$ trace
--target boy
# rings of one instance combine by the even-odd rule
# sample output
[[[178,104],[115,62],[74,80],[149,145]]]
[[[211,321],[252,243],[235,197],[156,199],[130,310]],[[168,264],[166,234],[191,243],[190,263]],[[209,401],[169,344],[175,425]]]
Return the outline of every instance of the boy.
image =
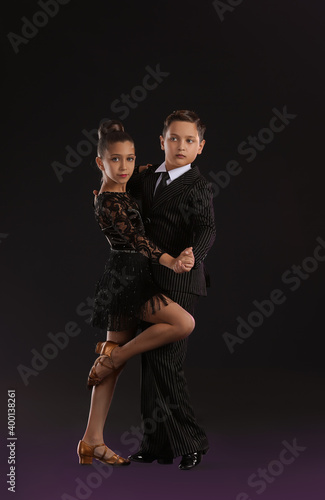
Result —
[[[165,151],[165,161],[159,166],[138,167],[128,184],[132,195],[140,199],[142,203],[142,213],[146,234],[159,247],[172,255],[178,255],[184,248],[193,247],[195,262],[193,269],[187,273],[177,274],[162,266],[153,265],[153,274],[156,281],[169,297],[193,315],[195,305],[200,295],[206,295],[206,278],[203,261],[215,238],[214,216],[212,202],[212,193],[208,183],[193,163],[197,155],[201,154],[205,143],[204,138],[205,126],[194,112],[187,110],[175,111],[166,118],[160,139],[161,149]],[[172,463],[174,457],[181,456],[180,470],[188,470],[198,465],[208,449],[208,442],[204,430],[197,424],[191,404],[183,369],[187,344],[185,339],[142,354],[141,412],[144,423],[144,434],[140,451],[128,457],[133,461],[150,463],[157,459],[159,463]]]

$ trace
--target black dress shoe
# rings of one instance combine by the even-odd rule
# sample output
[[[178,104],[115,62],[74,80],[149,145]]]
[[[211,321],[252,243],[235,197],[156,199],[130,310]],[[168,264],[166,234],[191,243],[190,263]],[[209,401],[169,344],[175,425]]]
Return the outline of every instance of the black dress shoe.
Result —
[[[140,451],[140,452],[134,454],[129,456],[129,460],[136,462],[143,463],[151,463],[156,460],[160,464],[172,464],[173,462],[173,457],[157,457],[157,456],[146,453],[144,453]]]
[[[182,456],[182,459],[178,467],[179,467],[180,470],[189,470],[197,466],[201,461],[202,455],[202,451],[197,451],[199,452],[195,452],[187,454]]]

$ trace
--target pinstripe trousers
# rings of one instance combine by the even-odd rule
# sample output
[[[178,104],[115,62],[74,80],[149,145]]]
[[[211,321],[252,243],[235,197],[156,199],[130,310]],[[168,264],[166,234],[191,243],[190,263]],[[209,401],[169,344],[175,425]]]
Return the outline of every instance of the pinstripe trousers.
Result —
[[[143,440],[140,447],[142,452],[161,457],[175,457],[198,451],[207,451],[209,447],[207,437],[203,429],[197,423],[191,403],[183,366],[186,354],[188,338],[169,344],[142,354],[141,399],[141,410],[144,428]],[[193,315],[195,305],[199,297],[198,295],[175,292],[168,292],[169,297]]]

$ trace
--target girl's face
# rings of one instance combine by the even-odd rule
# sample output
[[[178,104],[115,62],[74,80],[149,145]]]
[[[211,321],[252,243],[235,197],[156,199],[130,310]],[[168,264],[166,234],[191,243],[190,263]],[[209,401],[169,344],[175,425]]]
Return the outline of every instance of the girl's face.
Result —
[[[166,166],[168,170],[184,166],[193,162],[198,154],[201,154],[205,141],[203,140],[200,142],[196,124],[194,123],[182,121],[173,121],[170,125],[166,133],[165,137],[161,136],[160,135],[161,147],[165,152],[165,156]]]
[[[118,142],[108,145],[108,149],[105,150],[105,154],[103,158],[99,157],[96,158],[96,162],[103,174],[103,182],[111,191],[125,191],[126,187],[126,184],[132,175],[134,170],[135,162],[135,151],[134,144],[129,141],[124,142]]]

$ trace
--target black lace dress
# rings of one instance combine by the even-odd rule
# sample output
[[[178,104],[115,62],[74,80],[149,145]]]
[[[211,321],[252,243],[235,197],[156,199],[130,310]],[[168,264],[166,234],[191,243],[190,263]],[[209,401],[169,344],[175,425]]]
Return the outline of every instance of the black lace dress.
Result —
[[[151,263],[158,263],[160,256],[164,253],[153,243],[146,238],[138,204],[127,192],[104,192],[98,195],[94,205],[95,217],[108,241],[110,246],[110,251],[103,275],[96,285],[92,321],[93,326],[113,331],[121,331],[133,326],[142,318],[145,311],[154,312],[160,308],[162,303],[166,306],[171,300],[163,294],[153,280],[151,269]]]

